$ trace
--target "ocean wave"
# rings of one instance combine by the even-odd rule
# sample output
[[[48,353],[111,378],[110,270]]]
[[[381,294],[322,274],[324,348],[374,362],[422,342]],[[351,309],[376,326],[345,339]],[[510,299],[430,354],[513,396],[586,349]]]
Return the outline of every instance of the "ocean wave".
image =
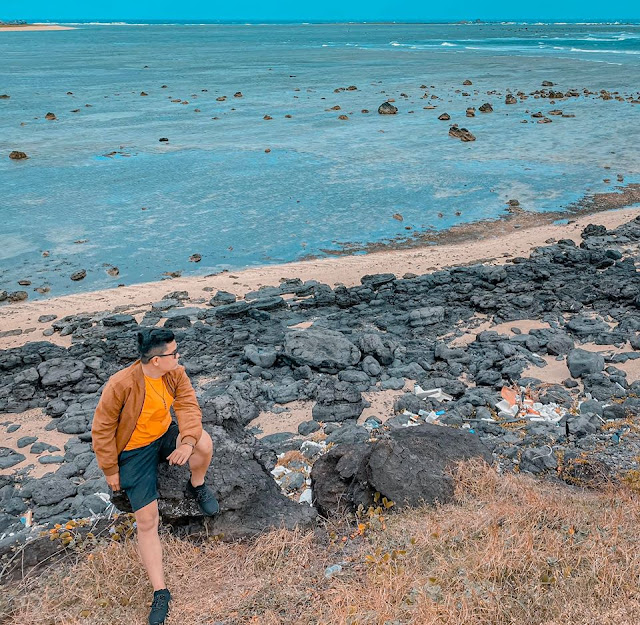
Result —
[[[571,47],[570,52],[591,53],[615,54],[632,55],[640,55],[640,50],[621,50],[599,49],[586,49]],[[560,48],[563,49],[567,48]]]
[[[447,42],[446,41],[442,43],[441,42],[440,46],[447,47],[456,47],[458,44]]]

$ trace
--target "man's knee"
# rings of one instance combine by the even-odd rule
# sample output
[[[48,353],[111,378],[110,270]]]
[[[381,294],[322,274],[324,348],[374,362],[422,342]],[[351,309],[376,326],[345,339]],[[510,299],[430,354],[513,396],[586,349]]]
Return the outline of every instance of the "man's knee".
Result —
[[[139,532],[147,532],[157,530],[159,522],[159,516],[157,504],[156,500],[135,512],[136,525]]]
[[[212,440],[210,436],[207,432],[203,430],[202,434],[199,440],[196,445],[196,450],[202,453],[207,455],[212,454],[213,450],[213,445]]]

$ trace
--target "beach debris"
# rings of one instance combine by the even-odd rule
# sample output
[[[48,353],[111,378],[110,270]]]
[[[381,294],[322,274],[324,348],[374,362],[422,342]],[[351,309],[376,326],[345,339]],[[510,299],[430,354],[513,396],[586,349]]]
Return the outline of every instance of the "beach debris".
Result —
[[[324,574],[327,579],[332,577],[334,575],[341,572],[343,567],[339,564],[335,564],[326,568]]]
[[[515,104],[517,103],[517,99],[511,94],[507,94],[506,98],[505,99],[505,104],[509,105],[511,104]]]
[[[445,121],[449,121],[451,118],[449,114],[445,112],[438,116],[438,120]]]
[[[414,394],[420,399],[433,399],[440,402],[445,401],[452,401],[453,397],[447,393],[443,392],[441,388],[428,389],[424,389],[418,384],[414,384]]]
[[[488,113],[493,112],[493,108],[491,104],[489,103],[485,103],[480,106],[478,110],[483,113]]]
[[[401,222],[403,221],[403,217],[402,214],[398,213],[394,213],[392,217],[396,220]]]
[[[306,503],[311,506],[312,504],[313,506],[312,497],[312,489],[310,488],[306,488],[302,493],[299,498],[299,503]]]
[[[195,253],[190,256],[189,261],[197,263],[201,261],[202,257],[201,254]]]
[[[87,274],[85,269],[81,269],[71,274],[70,279],[73,281],[79,281],[85,278]]]
[[[45,119],[50,120],[56,120],[57,118],[55,114],[51,112],[47,112],[45,116]]]
[[[504,419],[513,419],[517,420],[526,419],[530,421],[541,421],[555,423],[559,422],[567,413],[567,409],[553,402],[545,404],[536,401],[529,388],[522,387],[505,387],[501,388],[501,400],[494,404],[498,412],[497,417]],[[482,419],[488,421],[494,421],[494,419]]]
[[[378,109],[378,113],[384,115],[390,115],[398,113],[398,109],[388,101],[381,103]]]
[[[26,153],[21,151],[13,150],[15,151],[10,152],[9,157],[10,159],[15,160],[20,160],[27,159],[28,157]]]
[[[463,142],[468,142],[475,141],[476,137],[466,128],[459,128],[457,124],[455,124],[450,127],[449,132],[449,136],[460,139]]]

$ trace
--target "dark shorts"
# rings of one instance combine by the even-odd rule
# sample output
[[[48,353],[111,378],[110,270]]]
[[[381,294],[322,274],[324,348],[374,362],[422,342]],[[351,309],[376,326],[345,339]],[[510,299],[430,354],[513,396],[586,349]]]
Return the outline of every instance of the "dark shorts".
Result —
[[[166,462],[167,457],[175,450],[179,431],[178,425],[172,422],[166,433],[158,439],[147,446],[127,451],[121,452],[118,458],[120,477],[120,488],[125,491],[134,512],[158,499],[157,482],[157,467],[160,462]]]

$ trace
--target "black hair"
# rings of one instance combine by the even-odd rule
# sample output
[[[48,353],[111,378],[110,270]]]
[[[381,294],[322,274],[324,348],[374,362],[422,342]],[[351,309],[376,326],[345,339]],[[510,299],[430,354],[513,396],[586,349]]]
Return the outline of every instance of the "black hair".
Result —
[[[138,332],[137,337],[137,341],[140,358],[143,364],[147,364],[154,356],[159,354],[167,344],[175,340],[175,335],[171,330],[163,328],[145,328]]]

